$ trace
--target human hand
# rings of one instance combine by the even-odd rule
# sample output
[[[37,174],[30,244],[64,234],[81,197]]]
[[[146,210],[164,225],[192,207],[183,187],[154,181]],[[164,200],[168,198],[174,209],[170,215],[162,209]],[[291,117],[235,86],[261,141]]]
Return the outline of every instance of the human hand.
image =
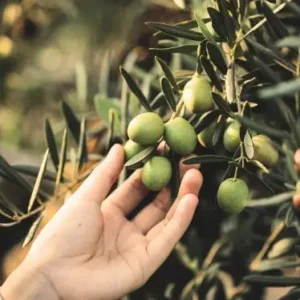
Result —
[[[295,163],[296,170],[299,172],[300,172],[300,149],[298,149],[295,153],[294,159]],[[293,204],[296,209],[300,211],[300,190],[293,198]],[[298,188],[298,185],[300,189],[300,184],[298,181],[297,186]]]
[[[106,159],[100,164],[83,184],[67,201],[40,234],[34,243],[27,257],[20,267],[11,276],[4,285],[2,290],[3,296],[9,300],[18,299],[75,299],[116,299],[143,285],[148,279],[165,260],[188,227],[191,221],[198,202],[198,195],[202,182],[202,177],[199,171],[191,169],[186,172],[182,181],[177,199],[171,207],[170,202],[170,189],[164,189],[157,195],[156,199],[142,210],[133,220],[129,221],[126,217],[148,193],[141,181],[139,169],[127,181],[116,190],[107,196],[112,186],[117,179],[123,167],[124,155],[122,147],[118,145],[113,147]],[[15,292],[12,287],[17,281],[24,285],[34,282],[35,286],[28,293],[26,298],[23,293],[14,298]],[[28,280],[23,279],[26,271]]]

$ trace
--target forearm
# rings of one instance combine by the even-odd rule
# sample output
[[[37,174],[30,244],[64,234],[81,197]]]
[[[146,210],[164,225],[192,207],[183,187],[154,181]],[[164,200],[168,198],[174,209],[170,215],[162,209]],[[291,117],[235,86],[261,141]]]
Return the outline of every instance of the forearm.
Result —
[[[60,300],[54,288],[44,275],[40,273],[37,269],[24,263],[23,263],[11,274],[4,284],[0,289],[1,294],[4,300],[49,300]]]

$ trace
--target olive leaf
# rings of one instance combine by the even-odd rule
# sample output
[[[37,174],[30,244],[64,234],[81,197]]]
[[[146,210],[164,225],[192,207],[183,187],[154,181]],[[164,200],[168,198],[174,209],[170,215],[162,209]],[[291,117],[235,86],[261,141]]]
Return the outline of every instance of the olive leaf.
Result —
[[[45,122],[45,132],[47,145],[49,149],[50,155],[53,165],[57,171],[59,160],[57,148],[57,145],[55,140],[53,131],[50,123],[48,119],[46,119]]]
[[[196,123],[194,127],[197,134],[198,134],[203,130],[213,123],[213,122],[217,120],[220,114],[220,111],[218,110],[213,110],[200,117],[198,122]]]
[[[206,73],[210,79],[213,85],[220,91],[222,91],[222,85],[219,78],[214,69],[211,63],[205,56],[201,55],[200,58],[201,64]]]
[[[117,101],[114,99],[109,98],[105,95],[99,93],[94,96],[94,105],[97,113],[100,119],[104,122],[107,127],[109,127],[109,113],[108,113],[110,109],[114,109],[116,112],[120,113],[120,108],[119,101]]]
[[[182,27],[171,25],[155,22],[146,22],[146,25],[149,27],[162,32],[168,35],[175,37],[182,38],[195,41],[201,41],[205,38],[204,37],[203,35],[199,33]]]
[[[229,162],[233,162],[234,160],[233,158],[225,156],[219,155],[203,155],[199,156],[196,156],[183,160],[183,164],[191,165],[194,164],[208,163],[212,163]]]
[[[196,20],[199,28],[200,30],[203,34],[206,39],[212,43],[216,45],[217,45],[215,40],[214,38],[206,26],[199,14],[200,13],[196,11],[194,14]]]
[[[39,173],[36,179],[36,181],[29,200],[27,211],[30,212],[38,195],[44,176],[47,166],[49,153],[49,149],[47,149],[44,155],[40,168]]]
[[[234,118],[235,118],[235,116],[234,114],[227,103],[222,97],[222,96],[216,93],[212,92],[212,96],[214,101],[218,107],[222,112],[224,114],[229,117]]]
[[[78,120],[70,106],[65,102],[63,100],[62,104],[62,108],[63,114],[65,118],[67,125],[67,126],[71,133],[73,137],[77,144],[77,145],[79,144],[80,136],[80,121]]]
[[[261,123],[261,124],[254,121],[248,117],[244,116],[235,115],[235,118],[241,122],[242,124],[248,128],[256,131],[263,134],[274,137],[274,138],[289,139],[290,137],[289,133],[283,130],[278,130],[271,127],[266,124]]]
[[[300,37],[298,36],[287,36],[282,39],[278,41],[277,40],[276,46],[281,48],[282,47],[296,48],[297,50],[300,46]]]
[[[300,78],[296,78],[283,82],[281,82],[275,85],[261,89],[258,92],[258,96],[263,99],[266,99],[271,100],[275,98],[273,97],[287,96],[295,94],[295,93],[300,91]]]
[[[23,215],[23,212],[9,199],[0,191],[0,202],[3,206],[4,207],[8,210],[15,214],[18,214]]]
[[[166,52],[172,54],[176,53],[185,54],[191,54],[197,52],[198,45],[190,44],[186,44],[188,45],[182,45],[170,47],[160,48],[150,48],[149,51],[158,53],[162,52],[162,53]]]
[[[210,59],[215,66],[224,74],[228,73],[227,72],[227,65],[224,58],[223,54],[218,46],[210,42],[209,41],[206,45],[208,54]]]
[[[252,200],[248,201],[246,205],[248,207],[262,207],[277,206],[291,199],[295,193],[294,191],[290,192],[287,192],[276,195],[268,198],[264,198]]]
[[[228,39],[227,38],[227,35],[225,30],[224,28],[224,24],[223,22],[221,13],[215,9],[211,7],[208,7],[207,10],[212,22],[212,26],[215,32],[224,40]]]
[[[177,198],[180,185],[180,162],[181,156],[172,151],[171,150],[170,157],[171,155],[172,174],[171,180],[170,182],[171,192],[171,196],[174,201]]]
[[[88,158],[86,142],[86,121],[84,117],[81,122],[80,133],[80,138],[78,146],[77,155],[77,171],[80,171],[84,161],[87,161]]]
[[[252,159],[254,156],[254,147],[251,135],[249,131],[250,130],[247,130],[244,136],[243,140],[243,144],[245,151],[246,154],[249,159]]]
[[[124,70],[126,69],[120,68],[121,75],[122,75],[126,82],[128,86],[132,92],[139,100],[142,106],[148,111],[152,111],[152,109],[147,99],[141,90],[129,74]]]
[[[225,83],[225,87],[227,102],[230,104],[235,102],[236,100],[236,92],[235,71],[235,67],[234,63],[231,63],[228,68],[226,75]]]
[[[214,146],[218,145],[217,144],[220,140],[226,127],[226,118],[223,116],[222,116],[217,124],[217,126],[213,135],[212,140],[212,145]]]
[[[165,76],[168,80],[174,89],[174,90],[178,91],[179,89],[176,81],[171,70],[168,66],[164,61],[157,57],[155,57],[155,58],[163,72]]]
[[[273,25],[269,27],[274,31],[278,38],[282,38],[288,36],[289,34],[287,29],[285,26],[277,16],[268,5],[264,2],[262,2],[261,7],[262,11],[270,25],[271,24]]]
[[[62,182],[65,164],[67,156],[67,148],[68,136],[68,132],[66,128],[63,132],[63,134],[60,152],[58,169],[55,184],[55,190],[58,191],[59,184]]]
[[[161,87],[163,92],[165,96],[165,98],[170,108],[175,112],[176,112],[176,102],[174,94],[172,89],[171,84],[167,78],[165,77],[164,76],[161,80]]]
[[[140,152],[125,163],[125,167],[132,168],[136,168],[134,167],[138,166],[146,160],[149,159],[156,150],[157,148],[157,144],[153,145],[152,145]]]
[[[43,214],[37,218],[31,226],[28,232],[22,245],[22,248],[24,248],[32,241],[39,226],[44,216],[43,217]]]

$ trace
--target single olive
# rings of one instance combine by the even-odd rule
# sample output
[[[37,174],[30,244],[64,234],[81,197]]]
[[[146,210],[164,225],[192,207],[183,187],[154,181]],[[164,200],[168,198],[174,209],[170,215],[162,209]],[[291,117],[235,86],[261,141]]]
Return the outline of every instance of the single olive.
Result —
[[[196,74],[190,81],[186,83],[183,92],[183,100],[185,105],[189,111],[193,113],[200,114],[208,111],[213,108],[214,102],[211,94],[212,90],[211,85],[209,81],[206,77],[200,77]]]
[[[254,155],[253,159],[259,161],[264,165],[267,167],[271,167],[275,165],[278,162],[279,158],[279,154],[272,144],[272,142],[270,138],[265,135],[257,135],[252,138],[254,149]]]
[[[127,161],[129,160],[143,150],[147,148],[146,147],[135,142],[131,140],[129,140],[125,143],[124,148],[125,156]]]
[[[247,185],[243,180],[235,178],[229,178],[224,181],[220,184],[217,194],[218,204],[221,209],[225,212],[229,214],[237,214],[241,212],[244,208],[248,199],[249,195],[249,189]]]
[[[170,148],[172,150],[178,154],[183,155],[189,154],[193,152],[196,146],[197,142],[197,138],[196,133],[192,125],[187,121],[180,117],[178,117],[172,120],[171,120],[165,124],[164,138],[167,144]]]
[[[217,122],[214,122],[211,124],[199,133],[197,137],[200,144],[204,147],[209,148],[213,147],[213,136],[215,132],[217,126]]]
[[[170,162],[167,158],[159,156],[154,156],[145,164],[142,170],[142,181],[147,188],[152,191],[158,191],[160,190],[168,184],[171,178],[172,174],[172,167]]]
[[[223,136],[223,142],[225,149],[231,152],[234,152],[239,148],[241,140],[240,139],[240,128],[241,126],[239,122],[237,121],[233,121],[226,129]]]
[[[151,145],[155,143],[162,137],[164,130],[164,126],[163,122],[161,118],[158,114],[150,112],[146,112],[135,117],[130,123],[127,130],[129,138],[133,141],[141,145],[147,146]]]

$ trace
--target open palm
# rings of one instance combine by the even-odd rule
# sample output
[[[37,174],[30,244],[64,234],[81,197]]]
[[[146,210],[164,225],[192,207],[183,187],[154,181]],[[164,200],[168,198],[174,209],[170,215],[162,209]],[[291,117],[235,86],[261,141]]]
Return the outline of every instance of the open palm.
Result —
[[[170,209],[170,191],[166,188],[158,194],[155,200],[143,209],[134,219],[129,221],[126,217],[148,193],[141,182],[140,171],[136,171],[124,184],[107,197],[112,186],[117,179],[123,167],[124,154],[121,146],[115,146],[105,160],[99,165],[85,182],[54,217],[41,233],[33,245],[26,259],[31,264],[36,264],[59,299],[115,299],[135,289],[144,284],[157,268],[163,263],[185,231],[190,223],[198,202],[198,194],[202,181],[201,173],[194,169],[188,170],[184,175],[177,200]]]

